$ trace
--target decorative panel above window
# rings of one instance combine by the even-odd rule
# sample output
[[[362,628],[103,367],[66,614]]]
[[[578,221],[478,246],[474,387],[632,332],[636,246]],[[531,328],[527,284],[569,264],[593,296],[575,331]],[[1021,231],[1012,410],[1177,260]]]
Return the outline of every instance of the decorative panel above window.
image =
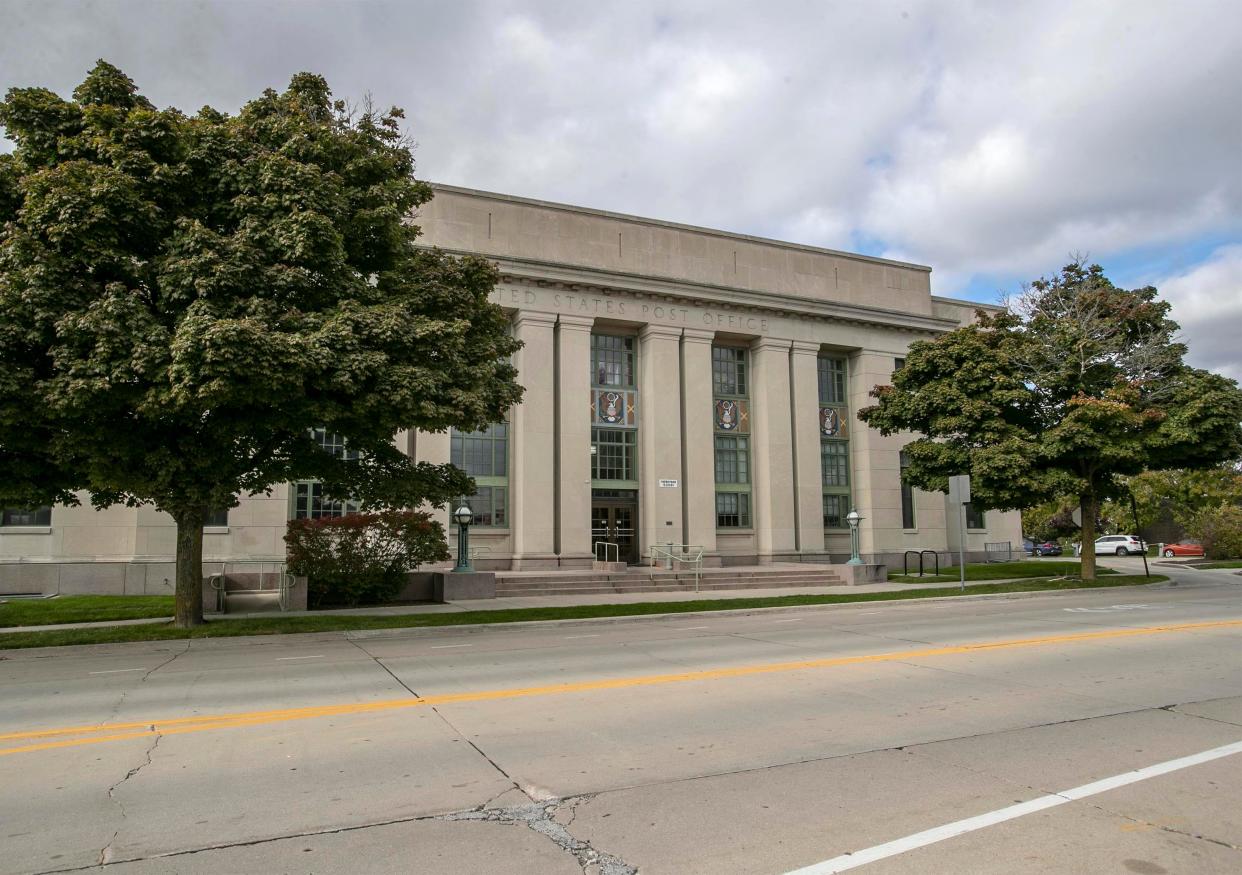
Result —
[[[596,425],[623,428],[632,428],[637,426],[637,392],[627,391],[595,389],[592,393],[591,404],[592,422]]]
[[[748,401],[740,399],[717,399],[714,408],[714,418],[716,430],[722,432],[748,433],[750,424],[749,407]]]

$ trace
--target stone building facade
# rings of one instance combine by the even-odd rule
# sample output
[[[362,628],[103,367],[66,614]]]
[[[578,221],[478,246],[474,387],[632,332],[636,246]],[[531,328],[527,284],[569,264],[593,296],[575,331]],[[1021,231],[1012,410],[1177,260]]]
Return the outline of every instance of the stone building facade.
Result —
[[[492,298],[510,315],[514,335],[525,344],[514,358],[526,396],[505,421],[481,433],[401,433],[397,443],[419,460],[456,462],[477,478],[478,493],[468,498],[478,520],[471,537],[478,567],[516,570],[589,567],[595,552],[616,550],[629,562],[640,562],[653,544],[701,546],[712,565],[846,560],[850,549],[845,514],[858,510],[863,558],[898,564],[905,549],[957,550],[958,522],[944,496],[901,487],[901,436],[883,437],[854,417],[874,385],[888,383],[911,343],[968,323],[979,305],[931,295],[928,267],[635,217],[441,185],[417,218],[424,244],[496,261],[503,277]],[[87,507],[6,513],[0,529],[0,592],[81,590],[163,592],[172,577],[172,519],[149,508],[113,508],[99,513]],[[269,495],[248,497],[206,530],[204,562],[281,561],[288,518],[349,512],[348,505],[320,500],[314,482],[278,486]],[[1022,542],[1018,513],[971,514],[965,535],[968,552],[981,555],[987,542]]]

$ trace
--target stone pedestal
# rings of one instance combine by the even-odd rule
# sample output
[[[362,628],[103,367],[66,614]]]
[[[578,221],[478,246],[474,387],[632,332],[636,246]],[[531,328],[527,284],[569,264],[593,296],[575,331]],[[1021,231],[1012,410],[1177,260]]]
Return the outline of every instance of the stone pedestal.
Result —
[[[491,572],[433,572],[432,577],[432,600],[438,602],[475,599],[490,599],[496,597],[496,585],[495,574]]]
[[[851,586],[874,583],[882,583],[887,581],[887,568],[886,564],[870,563],[858,565],[845,564],[833,566],[833,570],[842,578],[844,584]]]

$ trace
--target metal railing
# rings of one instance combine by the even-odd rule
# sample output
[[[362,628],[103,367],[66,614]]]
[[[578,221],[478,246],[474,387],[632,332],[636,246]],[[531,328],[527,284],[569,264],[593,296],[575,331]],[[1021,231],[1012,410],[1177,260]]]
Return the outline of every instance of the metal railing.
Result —
[[[234,560],[219,563],[221,570],[210,575],[207,582],[216,592],[217,612],[227,613],[227,578],[230,571],[258,575],[258,585],[235,590],[234,593],[276,593],[280,610],[287,611],[290,607],[290,592],[298,580],[288,573],[285,562],[262,560]],[[256,566],[260,566],[257,571],[246,568]]]
[[[649,552],[652,566],[662,559],[666,569],[671,570],[674,562],[691,566],[694,572],[695,592],[699,592],[702,573],[704,551],[702,545],[674,544],[650,545]],[[680,550],[680,555],[673,551]]]
[[[985,542],[985,561],[988,563],[996,563],[1013,561],[1013,550],[1011,542]]]
[[[593,541],[593,554],[595,561],[608,562],[619,562],[619,544],[615,542],[599,541]],[[612,559],[608,559],[609,553],[609,548],[611,548]],[[603,559],[600,558],[601,553],[600,548],[603,547]]]

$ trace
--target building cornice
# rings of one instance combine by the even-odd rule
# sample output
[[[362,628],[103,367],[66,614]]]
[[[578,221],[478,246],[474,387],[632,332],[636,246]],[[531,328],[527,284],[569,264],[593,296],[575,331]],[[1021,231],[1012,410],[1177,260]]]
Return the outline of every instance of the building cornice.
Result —
[[[594,216],[644,226],[692,232],[719,238],[739,241],[787,250],[824,255],[872,264],[885,265],[931,273],[930,266],[802,244],[745,234],[579,206],[432,182],[432,189],[491,201],[536,207],[574,214]]]
[[[953,319],[846,303],[812,299],[684,280],[671,280],[612,270],[606,271],[546,261],[513,257],[481,256],[497,264],[503,281],[560,287],[568,291],[596,291],[605,295],[616,292],[663,298],[676,302],[758,311],[797,318],[812,318],[871,325],[892,329],[939,334],[959,328],[961,323]],[[463,250],[443,249],[454,255],[479,255]]]

